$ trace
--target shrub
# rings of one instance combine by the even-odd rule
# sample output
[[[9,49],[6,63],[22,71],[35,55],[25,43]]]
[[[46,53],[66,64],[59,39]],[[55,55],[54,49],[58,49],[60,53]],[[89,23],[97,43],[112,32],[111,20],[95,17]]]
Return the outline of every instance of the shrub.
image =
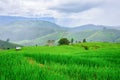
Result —
[[[89,50],[89,47],[87,46],[82,45],[82,46],[85,50]]]

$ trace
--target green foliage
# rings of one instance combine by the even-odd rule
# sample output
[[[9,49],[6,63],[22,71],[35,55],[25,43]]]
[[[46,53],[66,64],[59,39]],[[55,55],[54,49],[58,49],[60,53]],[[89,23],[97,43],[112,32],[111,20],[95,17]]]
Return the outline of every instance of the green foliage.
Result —
[[[90,49],[88,48],[90,47],[82,45],[82,47],[86,50]]]
[[[120,42],[120,38],[119,33],[120,35],[120,30],[112,29],[106,28],[108,29],[103,29],[103,26],[90,25],[82,26],[75,28],[67,28],[61,27],[53,23],[45,21],[33,20],[18,20],[14,22],[13,23],[8,25],[0,26],[0,34],[3,34],[1,35],[0,36],[0,38],[5,40],[8,36],[9,34],[9,38],[18,43],[22,45],[36,45],[34,44],[42,45],[46,45],[46,40],[55,40],[56,43],[61,37],[68,37],[66,38],[71,39],[73,36],[74,38],[74,40],[80,41],[84,40],[82,39],[84,38],[88,39],[86,40],[91,42],[93,41],[110,42]],[[104,27],[108,27],[106,26],[104,26]],[[9,27],[9,31],[8,29]],[[25,34],[27,35],[24,35]]]
[[[74,41],[75,43],[77,39],[77,42],[80,41],[82,42],[84,37],[85,39],[86,37],[87,41],[91,42],[95,41],[99,42],[97,41],[102,42],[120,42],[120,36],[119,38],[120,31],[118,30],[111,29],[113,30],[109,29],[105,29],[107,30],[88,30],[77,32],[70,32],[68,31],[67,35],[65,31],[64,33],[64,30],[57,30],[54,32],[41,36],[39,36],[36,38],[31,40],[27,40],[21,41],[18,43],[25,45],[35,45],[37,43],[39,45],[45,45],[46,44],[46,40],[50,40],[48,39],[53,40],[55,40],[56,43],[60,38],[64,36],[65,37],[69,39],[69,40],[73,37],[74,37]],[[40,35],[42,33],[38,34]]]
[[[53,73],[49,71],[48,72],[46,68],[43,69],[36,64],[30,64],[30,62],[26,59],[28,58],[24,57],[20,54],[14,53],[9,53],[11,54],[6,54],[0,55],[0,61],[2,61],[0,64],[0,71],[1,75],[0,76],[0,80],[62,80],[60,79],[64,80],[66,79],[62,78],[62,76],[54,74],[51,74]]]
[[[20,51],[10,50],[4,51],[0,51],[0,80],[118,80],[120,77],[120,73],[119,75],[120,69],[120,44],[110,43],[80,43],[82,44],[78,44],[59,46],[50,46],[52,47],[45,46],[41,46],[25,47]],[[89,50],[85,50],[83,46],[86,46],[86,44],[89,48]]]
[[[87,42],[86,39],[83,39],[83,43]]]
[[[70,42],[72,45],[74,41],[73,37]]]
[[[59,45],[69,45],[70,42],[69,41],[67,38],[62,38],[58,41]]]

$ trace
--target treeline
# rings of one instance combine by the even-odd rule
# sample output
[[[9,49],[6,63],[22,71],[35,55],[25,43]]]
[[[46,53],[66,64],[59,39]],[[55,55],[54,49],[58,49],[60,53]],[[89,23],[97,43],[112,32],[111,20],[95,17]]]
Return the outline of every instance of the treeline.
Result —
[[[59,45],[68,45],[78,43],[84,42],[83,43],[87,42],[86,39],[84,39],[81,41],[75,41],[72,37],[70,41],[68,38],[63,38],[59,39],[60,40],[56,43]],[[53,46],[55,44],[55,40],[48,40],[47,43],[48,46]]]

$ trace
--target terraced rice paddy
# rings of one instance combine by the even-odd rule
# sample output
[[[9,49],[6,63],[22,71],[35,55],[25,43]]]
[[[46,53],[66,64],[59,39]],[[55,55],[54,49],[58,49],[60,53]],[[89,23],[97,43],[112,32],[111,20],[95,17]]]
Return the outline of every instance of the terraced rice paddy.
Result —
[[[0,80],[119,80],[120,78],[120,44],[116,43],[80,43],[82,44],[77,44],[66,46],[39,46],[23,47],[22,50],[18,51],[14,50],[16,49],[6,50],[0,50]],[[83,47],[86,46],[89,48],[87,50]]]

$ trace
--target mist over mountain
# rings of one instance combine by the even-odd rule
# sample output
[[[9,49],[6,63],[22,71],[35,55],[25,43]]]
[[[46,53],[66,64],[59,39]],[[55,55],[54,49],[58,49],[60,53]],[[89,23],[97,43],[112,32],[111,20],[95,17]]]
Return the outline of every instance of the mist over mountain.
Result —
[[[46,21],[31,20],[21,20],[17,21],[19,20],[15,21],[10,24],[5,25],[0,27],[0,38],[4,39],[8,38],[12,38],[10,39],[14,41],[24,40],[35,39],[33,38],[44,36],[44,35],[56,32],[57,29],[59,31],[60,28],[62,28],[57,25]]]
[[[13,22],[21,20],[40,20],[52,22],[54,23],[55,21],[56,20],[52,17],[47,17],[33,18],[22,17],[16,16],[0,16],[0,26],[10,24]]]
[[[6,40],[8,38],[13,42],[15,42],[24,45],[34,45],[36,44],[41,45],[45,45],[48,39],[49,40],[55,40],[57,44],[57,42],[58,40],[63,37],[67,37],[69,39],[74,38],[75,41],[82,41],[85,37],[87,40],[88,41],[94,41],[111,42],[120,42],[120,27],[109,26],[99,25],[89,24],[81,26],[78,26],[73,28],[65,27],[61,27],[61,26],[51,22],[55,20],[51,18],[45,18],[41,19],[18,17],[4,16],[0,16],[0,40]]]

